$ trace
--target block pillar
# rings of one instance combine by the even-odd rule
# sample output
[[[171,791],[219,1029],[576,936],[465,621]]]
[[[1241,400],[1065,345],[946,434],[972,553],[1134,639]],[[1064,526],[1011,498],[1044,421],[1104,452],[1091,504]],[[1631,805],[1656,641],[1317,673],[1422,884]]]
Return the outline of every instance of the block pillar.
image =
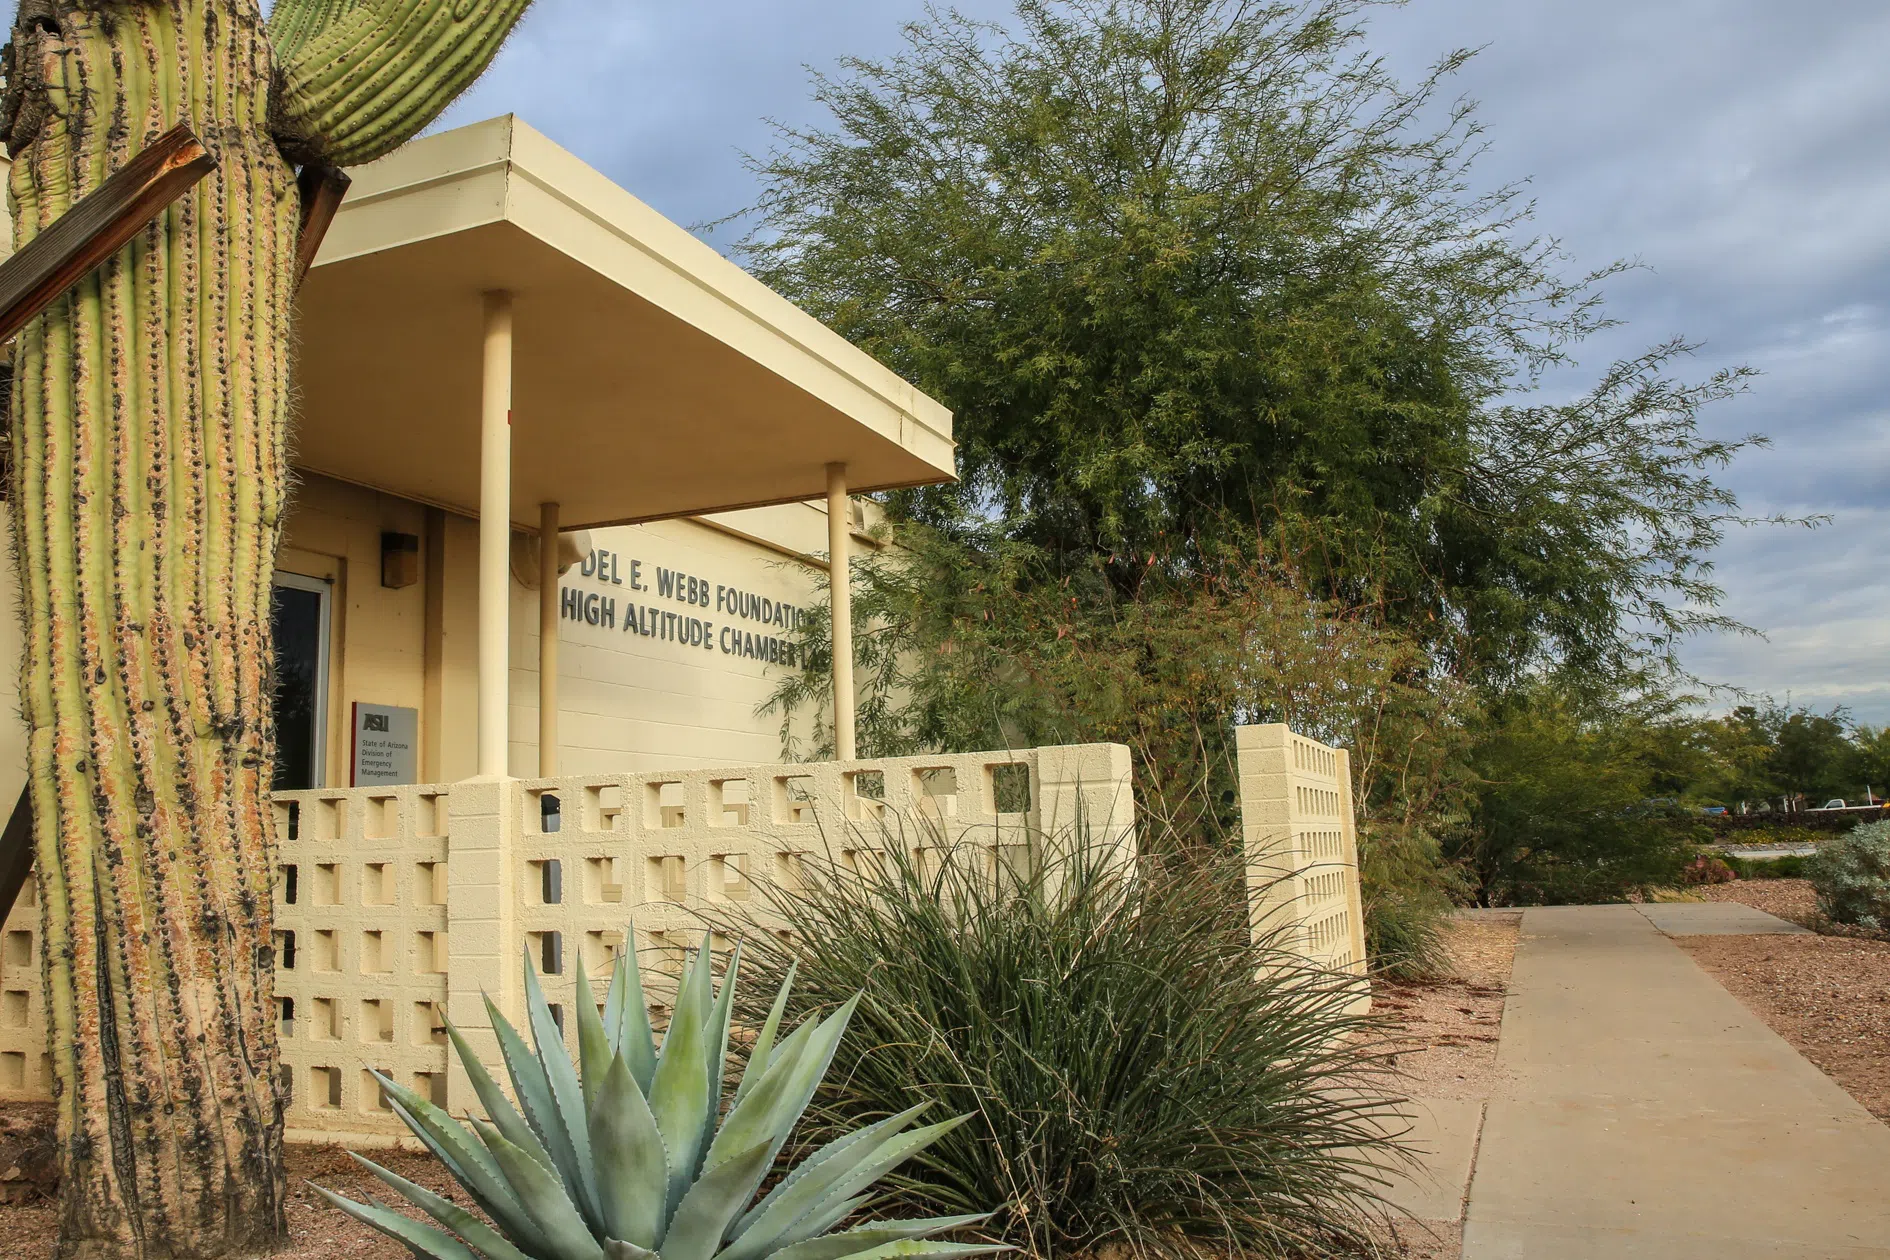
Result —
[[[522,1006],[521,951],[513,883],[514,846],[521,823],[522,797],[515,779],[483,777],[454,784],[449,793],[448,856],[448,983],[447,1014],[488,1068],[500,1063],[499,1048],[483,998],[487,993],[511,1018]],[[457,1115],[469,1110],[483,1114],[457,1053],[448,1053],[448,1109]]]

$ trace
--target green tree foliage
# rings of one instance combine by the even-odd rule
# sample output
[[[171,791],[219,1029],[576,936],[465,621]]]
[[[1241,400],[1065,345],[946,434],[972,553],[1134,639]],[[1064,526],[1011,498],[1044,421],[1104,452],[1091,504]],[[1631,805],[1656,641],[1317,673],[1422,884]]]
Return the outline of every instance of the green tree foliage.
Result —
[[[1221,564],[1263,540],[1312,591],[1347,608],[1372,608],[1453,673],[1485,684],[1511,682],[1548,663],[1603,681],[1671,657],[1678,636],[1725,623],[1703,558],[1737,509],[1709,474],[1749,443],[1702,437],[1699,409],[1740,389],[1739,369],[1687,384],[1669,375],[1688,346],[1674,341],[1607,369],[1586,395],[1549,401],[1533,386],[1604,320],[1595,283],[1612,270],[1565,278],[1554,241],[1526,234],[1530,207],[1516,187],[1470,192],[1480,133],[1469,104],[1446,107],[1439,94],[1468,54],[1450,53],[1416,84],[1402,84],[1362,46],[1366,0],[1248,3],[1231,0],[1020,0],[1009,28],[935,12],[908,28],[905,51],[883,62],[849,58],[815,87],[832,120],[825,129],[783,131],[775,151],[755,164],[764,183],[747,252],[764,277],[955,410],[962,483],[901,496],[898,513],[950,529],[970,516],[1038,549],[1054,578],[1095,571],[1119,599],[1161,575],[1196,593],[1212,590]]]
[[[1470,825],[1461,835],[1456,851],[1473,881],[1477,898],[1483,904],[1529,904],[1618,900],[1630,892],[1677,883],[1688,852],[1688,839],[1650,800],[1677,727],[1686,724],[1660,705],[1598,709],[1575,692],[1538,684],[1511,696],[1479,741],[1472,757],[1480,779]]]

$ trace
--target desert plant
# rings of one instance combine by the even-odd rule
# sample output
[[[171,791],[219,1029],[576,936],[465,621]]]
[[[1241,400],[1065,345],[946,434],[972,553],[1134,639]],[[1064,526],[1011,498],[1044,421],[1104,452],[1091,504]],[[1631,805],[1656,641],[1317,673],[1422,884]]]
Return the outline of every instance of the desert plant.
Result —
[[[514,1108],[456,1027],[449,1034],[489,1120],[461,1124],[425,1098],[376,1073],[391,1107],[452,1174],[488,1220],[359,1156],[354,1157],[451,1234],[389,1209],[355,1202],[317,1187],[330,1202],[423,1256],[446,1260],[633,1260],[657,1256],[672,1260],[942,1260],[1005,1250],[1000,1246],[931,1241],[929,1236],[977,1223],[983,1215],[877,1222],[839,1233],[827,1232],[867,1203],[861,1193],[894,1167],[960,1127],[966,1116],[906,1131],[928,1100],[832,1141],[781,1179],[761,1201],[749,1205],[813,1095],[848,1027],[857,996],[824,1017],[811,1016],[776,1044],[793,977],[785,977],[750,1049],[744,1071],[723,1119],[724,1070],[740,950],[733,951],[718,995],[706,938],[685,974],[660,1052],[656,1047],[636,964],[628,950],[618,958],[601,1014],[579,960],[575,1000],[579,1066],[574,1064],[526,953],[524,982],[532,1049],[488,998],[487,1005],[518,1106]]]
[[[258,0],[20,0],[7,52],[3,114],[15,246],[31,241],[160,134],[183,122],[214,152],[218,168],[23,330],[13,346],[9,499],[25,629],[21,684],[41,896],[48,1037],[62,1161],[61,1255],[103,1258],[246,1255],[272,1247],[283,1232],[282,1113],[272,1000],[271,578],[289,486],[290,354],[299,222],[296,163],[357,164],[387,153],[436,117],[489,63],[529,0],[276,0],[266,20]]]
[[[1737,877],[1737,872],[1722,858],[1716,855],[1702,854],[1691,861],[1683,868],[1681,874],[1682,882],[1691,886],[1713,885],[1731,882]]]
[[[1876,930],[1890,929],[1890,821],[1861,824],[1844,836],[1825,841],[1814,856],[1805,862],[1805,872],[1816,892],[1821,914],[1836,923]]]
[[[1134,1254],[1201,1255],[1205,1249],[1302,1256],[1369,1248],[1380,1169],[1397,1161],[1403,1125],[1380,1077],[1368,1019],[1347,1013],[1358,981],[1318,970],[1250,934],[1240,861],[1195,854],[1126,865],[1113,839],[1080,826],[1023,851],[941,843],[935,836],[852,835],[853,863],[804,858],[797,887],[765,887],[760,901],[731,915],[765,914],[792,929],[790,935],[754,934],[751,965],[770,979],[797,971],[803,1000],[821,1004],[860,992],[853,1040],[808,1114],[825,1135],[904,1110],[923,1090],[973,1117],[920,1156],[892,1186],[913,1210],[952,1212],[1001,1203],[987,1231],[1040,1256],[1124,1247]]]

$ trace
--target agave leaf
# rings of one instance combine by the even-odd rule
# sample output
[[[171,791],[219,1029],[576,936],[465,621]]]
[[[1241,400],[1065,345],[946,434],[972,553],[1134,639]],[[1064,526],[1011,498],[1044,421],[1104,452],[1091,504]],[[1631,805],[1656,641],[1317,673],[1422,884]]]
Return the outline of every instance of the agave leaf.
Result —
[[[574,1152],[555,1096],[542,1064],[488,996],[487,1007],[521,1112],[551,1158],[550,1167],[570,1185],[578,1184]]]
[[[755,1086],[770,1067],[775,1038],[785,1013],[787,1002],[798,965],[797,960],[792,962],[767,1018],[751,1049],[731,1105],[731,1111],[741,1103],[751,1088]]]
[[[656,1260],[658,1253],[621,1240],[607,1239],[601,1244],[609,1260]]]
[[[670,1171],[662,1137],[625,1056],[618,1053],[597,1090],[597,1100],[588,1119],[604,1229],[609,1236],[644,1249],[653,1249],[663,1241]]]
[[[733,1235],[739,1239],[759,1218],[782,1198],[810,1179],[822,1175],[822,1170],[840,1166],[839,1161],[848,1169],[859,1159],[866,1157],[882,1143],[892,1138],[931,1104],[928,1100],[917,1104],[902,1112],[831,1141],[800,1163],[739,1221]]]
[[[751,1260],[809,1237],[845,1216],[821,1216],[875,1181],[881,1175],[969,1118],[962,1116],[902,1134],[889,1126],[876,1136],[853,1144],[827,1158],[790,1186],[787,1182],[742,1220],[735,1241],[720,1254],[720,1260]]]
[[[529,1240],[537,1237],[536,1228],[514,1196],[507,1180],[485,1146],[468,1134],[465,1128],[439,1108],[397,1087],[389,1105],[476,1201],[480,1207],[514,1235]]]
[[[315,1185],[315,1190],[337,1208],[400,1242],[416,1255],[434,1260],[479,1260],[478,1256],[458,1239],[389,1209],[358,1203]]]
[[[698,955],[684,981],[660,1051],[649,1091],[649,1102],[669,1156],[669,1188],[666,1207],[672,1213],[693,1179],[704,1144],[704,1121],[709,1105],[709,1072],[707,1063],[706,1022],[709,1007],[707,939]]]
[[[885,1143],[875,1154],[838,1180],[825,1198],[810,1212],[778,1236],[775,1243],[776,1247],[786,1247],[825,1232],[854,1209],[853,1205],[840,1202],[869,1186],[886,1173],[969,1119],[969,1114],[957,1117],[902,1134]]]
[[[614,1056],[604,1022],[597,1009],[580,948],[577,952],[575,981],[576,1019],[581,1071],[580,1077],[586,1114],[593,1108],[595,1096],[602,1084]]]
[[[612,1053],[624,1056],[640,1089],[647,1094],[655,1067],[656,1053],[635,947],[635,930],[633,920],[626,931],[626,945],[616,962],[604,1014],[604,1023],[611,1040]]]
[[[696,1180],[684,1197],[671,1220],[661,1246],[662,1260],[710,1260],[719,1248],[729,1226],[748,1201],[755,1186],[773,1161],[769,1145],[764,1142],[725,1161]]]
[[[445,1020],[445,1028],[472,1083],[481,1105],[491,1120],[506,1138],[529,1152],[549,1169],[555,1168],[554,1162],[533,1131],[495,1082],[478,1057],[451,1021]]]
[[[766,1137],[772,1137],[771,1159],[780,1152],[825,1075],[860,998],[856,995],[810,1033],[803,1050],[791,1060],[785,1056],[770,1069],[748,1106],[731,1113],[723,1129],[729,1132],[730,1151]],[[713,1145],[706,1163],[711,1167],[717,1162],[718,1152]],[[718,1133],[715,1146],[721,1146],[724,1136]],[[765,1091],[768,1100],[765,1105],[758,1105]],[[772,1085],[779,1073],[779,1089]]]
[[[827,1203],[801,1219],[773,1245],[777,1251],[804,1241],[812,1241],[822,1236],[867,1204],[874,1197],[869,1191],[847,1199]]]
[[[976,1213],[970,1217],[935,1217],[928,1220],[874,1220],[844,1234],[823,1234],[791,1247],[784,1247],[766,1260],[845,1260],[884,1245],[933,1234],[938,1234],[990,1218],[990,1213]],[[984,1247],[979,1244],[979,1251],[1010,1251],[1005,1247]],[[961,1243],[936,1243],[941,1247],[960,1247]]]
[[[947,1242],[930,1239],[909,1238],[887,1241],[870,1249],[855,1253],[848,1253],[852,1260],[957,1260],[962,1257],[984,1255],[1015,1250],[1008,1244],[976,1244]],[[777,1257],[792,1256],[793,1260],[809,1260],[801,1250],[832,1239],[848,1237],[853,1231],[812,1240],[776,1253]]]
[[[938,1218],[870,1222],[843,1233],[822,1234],[773,1253],[768,1260],[839,1260],[894,1241],[921,1238],[974,1224],[989,1219],[991,1212]],[[1007,1250],[1006,1245],[991,1250]]]
[[[568,1167],[560,1158],[561,1150],[547,1142],[581,1213],[592,1226],[601,1226],[590,1148],[585,1099],[566,1045],[537,979],[529,950],[522,951],[525,1000],[536,1048],[536,1057],[550,1088],[555,1105],[557,1124],[569,1155]]]
[[[553,1174],[525,1152],[492,1131],[486,1137],[493,1156],[504,1172],[518,1199],[550,1243],[549,1254],[560,1260],[603,1260],[604,1253],[566,1189]]]
[[[732,950],[725,970],[719,995],[709,1020],[705,1041],[710,1053],[707,1062],[709,1077],[709,1089],[704,1128],[705,1135],[715,1135],[720,1114],[726,1064],[729,1029],[732,1013],[732,1002],[740,964],[741,946],[738,940]],[[699,1175],[704,1165],[700,1163],[691,1173]],[[706,941],[704,953],[708,953]]]
[[[520,1250],[501,1234],[469,1212],[439,1195],[406,1179],[375,1163],[351,1152],[351,1156],[391,1188],[432,1216],[490,1260],[532,1260],[527,1254]]]

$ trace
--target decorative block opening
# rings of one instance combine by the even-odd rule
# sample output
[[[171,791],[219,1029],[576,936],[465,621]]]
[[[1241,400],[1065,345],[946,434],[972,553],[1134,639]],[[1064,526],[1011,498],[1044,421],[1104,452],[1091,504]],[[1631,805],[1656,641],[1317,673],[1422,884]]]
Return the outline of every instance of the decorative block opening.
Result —
[[[311,1001],[311,1037],[320,1040],[337,1040],[341,1037],[340,1015],[337,1003],[333,998],[318,997]]]
[[[445,837],[448,833],[449,811],[449,795],[445,793],[422,793],[415,797],[414,832],[416,836],[428,838]]]
[[[414,969],[419,974],[445,974],[448,964],[448,946],[447,933],[443,931],[420,931],[416,933]]]
[[[740,779],[712,780],[709,785],[709,799],[708,822],[711,827],[743,827],[748,825],[750,818],[750,783],[745,777]]]
[[[411,1041],[416,1045],[445,1044],[449,1041],[447,1032],[436,1003],[429,1001],[413,1002],[411,1033]]]
[[[300,839],[301,810],[299,801],[283,801],[274,804],[278,842],[289,843]]]
[[[311,885],[311,904],[317,906],[335,906],[340,904],[340,869],[337,863],[324,863],[315,865]]]
[[[646,900],[659,900],[680,903],[686,899],[687,891],[685,858],[680,855],[659,855],[646,858]]]
[[[0,953],[3,957],[5,966],[9,968],[28,967],[33,963],[33,933],[27,930],[14,930],[6,933],[4,947]]]
[[[653,829],[671,829],[685,826],[687,819],[683,782],[678,780],[645,783],[644,826]]]
[[[366,863],[362,869],[362,904],[386,906],[395,904],[396,897],[395,882],[392,865],[388,863]]]
[[[285,1039],[293,1037],[295,1024],[295,1003],[293,997],[277,996],[275,1000],[277,1006],[278,1026],[279,1036]]]
[[[0,1089],[11,1090],[24,1090],[26,1086],[26,1056],[24,1052],[9,1051],[0,1053]]]
[[[623,788],[617,783],[584,788],[582,829],[594,831],[615,831],[620,829],[623,815]]]
[[[278,930],[273,933],[275,938],[278,968],[284,971],[293,971],[296,966],[296,933],[292,930]]]
[[[814,781],[811,775],[774,776],[773,785],[773,820],[778,825],[810,825],[814,819]]]
[[[794,851],[781,851],[772,855],[772,878],[777,887],[789,891],[797,890],[805,886],[802,868],[802,854]]]
[[[312,1109],[332,1111],[339,1110],[342,1104],[342,1082],[340,1069],[332,1066],[317,1066],[310,1069],[310,1105]]]
[[[745,902],[751,898],[752,891],[749,878],[749,855],[744,853],[713,854],[709,859],[706,891],[709,900],[727,902]]]
[[[362,1041],[375,1043],[388,1043],[394,1040],[392,1003],[381,999],[363,999],[360,1004],[359,1032]]]
[[[414,901],[416,905],[438,907],[447,905],[447,864],[442,861],[427,861],[415,863],[415,877]]]
[[[372,796],[365,799],[363,825],[364,837],[368,839],[385,839],[399,837],[402,831],[402,803],[397,793],[383,796]]]
[[[564,965],[563,937],[560,931],[527,932],[528,948],[538,964],[540,974],[547,976],[563,975]]]
[[[435,1106],[444,1109],[447,1105],[447,1078],[444,1072],[415,1072],[413,1076],[412,1087],[416,1093],[425,1098]]]
[[[10,989],[0,994],[0,1027],[23,1028],[28,1026],[30,1006],[30,994],[28,990],[20,989]]]
[[[585,873],[584,899],[587,904],[618,904],[624,900],[624,878],[617,857],[592,857],[585,860]]]
[[[364,1068],[361,1072],[361,1111],[371,1113],[383,1113],[391,1110],[385,1091],[374,1071]],[[383,1068],[380,1075],[388,1075]]]
[[[339,940],[336,932],[332,930],[318,930],[313,933],[313,942],[311,970],[318,972],[333,973],[339,971]]]
[[[296,905],[298,896],[298,868],[296,864],[279,864],[277,868],[277,898],[283,905]]]
[[[317,798],[300,802],[297,839],[313,842],[335,841],[342,834],[345,823],[346,798]]]
[[[391,972],[391,959],[387,950],[383,932],[379,930],[362,931],[361,938],[360,972],[365,975],[372,974],[385,974]]]
[[[562,880],[562,863],[558,858],[527,861],[527,897],[535,899],[531,904],[544,905],[558,905],[563,903]]]
[[[562,800],[555,792],[544,789],[526,789],[523,804],[525,811],[523,830],[525,834],[556,834],[562,831]]]
[[[865,770],[846,773],[843,777],[848,818],[857,822],[883,819],[886,807],[886,790],[883,770]]]
[[[593,980],[608,974],[625,945],[625,935],[621,930],[585,931],[581,944],[586,972]]]
[[[1032,804],[1029,767],[1026,763],[1014,762],[986,767],[986,789],[990,812],[1001,814],[1027,813]]]
[[[948,818],[956,815],[958,788],[956,770],[951,767],[929,767],[914,771],[913,797],[920,814],[937,818]]]

